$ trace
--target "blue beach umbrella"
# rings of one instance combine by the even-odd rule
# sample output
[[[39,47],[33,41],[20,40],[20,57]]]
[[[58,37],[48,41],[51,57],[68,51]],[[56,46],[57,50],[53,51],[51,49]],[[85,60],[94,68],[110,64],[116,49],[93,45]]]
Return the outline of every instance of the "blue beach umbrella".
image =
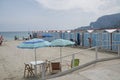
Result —
[[[51,43],[47,41],[40,39],[40,41],[36,41],[36,39],[31,40],[23,42],[19,46],[17,46],[18,48],[22,48],[22,49],[37,49],[37,48],[41,48],[41,47],[47,47],[47,46],[50,46]],[[31,41],[30,43],[29,41]],[[34,41],[35,40],[35,41]],[[33,41],[34,41],[34,42]]]
[[[51,45],[51,43],[42,39],[35,38],[24,42],[23,42],[19,45],[16,47],[23,49],[34,49],[35,53],[35,64],[37,64],[36,60],[37,62],[36,55],[36,49],[38,48],[47,47]],[[36,74],[38,73],[35,71],[35,75]],[[37,70],[37,66],[36,68],[35,66],[36,69],[34,69]]]
[[[54,39],[56,40],[51,41],[51,46],[60,46],[58,47],[67,46],[74,45],[76,43],[74,42],[69,40],[61,39]]]
[[[53,46],[60,47],[60,61],[62,62],[61,56],[62,58],[62,48],[61,47],[70,46],[75,44],[75,42],[69,40],[61,39],[56,39],[52,41],[51,42],[51,46]]]

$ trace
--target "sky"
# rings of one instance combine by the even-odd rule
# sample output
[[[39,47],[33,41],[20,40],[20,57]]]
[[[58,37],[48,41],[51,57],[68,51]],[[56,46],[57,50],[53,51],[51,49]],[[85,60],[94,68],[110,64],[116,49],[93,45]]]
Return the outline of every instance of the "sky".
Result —
[[[108,15],[118,13],[120,13],[120,0],[0,0],[0,31],[31,31],[50,30],[68,30],[77,28],[83,26],[88,26],[91,22],[95,22],[98,18],[104,15]]]

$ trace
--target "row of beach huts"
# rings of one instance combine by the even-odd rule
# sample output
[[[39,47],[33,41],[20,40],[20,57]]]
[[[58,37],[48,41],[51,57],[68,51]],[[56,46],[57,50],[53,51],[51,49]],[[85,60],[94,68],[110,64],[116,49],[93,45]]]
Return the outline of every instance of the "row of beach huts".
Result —
[[[117,52],[119,47],[117,46],[120,46],[120,29],[108,29],[94,30],[90,29],[92,30],[64,30],[66,31],[61,30],[57,31],[59,30],[43,31],[45,32],[41,31],[39,31],[35,32],[37,31],[32,32],[33,37],[37,37],[35,36],[38,35],[42,33],[42,34],[46,35],[46,37],[42,37],[45,39],[51,41],[55,39],[62,38],[60,39],[65,39],[74,41],[76,42],[76,46],[87,47],[91,47],[98,46],[101,50],[102,49],[112,51],[113,51]],[[89,38],[91,41],[91,46],[90,45],[90,43]]]

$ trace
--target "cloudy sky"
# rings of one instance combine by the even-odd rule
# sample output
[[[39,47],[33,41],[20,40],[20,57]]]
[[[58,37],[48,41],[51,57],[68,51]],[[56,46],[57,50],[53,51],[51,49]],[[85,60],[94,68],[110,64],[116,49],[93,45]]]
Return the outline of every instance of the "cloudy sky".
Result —
[[[93,22],[97,20],[100,16],[107,15],[111,14],[120,13],[120,0],[0,0],[0,31],[18,31],[43,30],[61,30],[70,29],[74,29],[78,27],[85,26],[89,25],[90,22]]]

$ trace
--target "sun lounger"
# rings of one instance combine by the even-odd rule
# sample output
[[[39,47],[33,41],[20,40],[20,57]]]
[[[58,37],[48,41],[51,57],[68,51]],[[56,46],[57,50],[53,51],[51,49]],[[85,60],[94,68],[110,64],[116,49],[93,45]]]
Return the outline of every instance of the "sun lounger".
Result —
[[[50,65],[50,73],[54,74],[55,73],[61,72],[61,66],[60,62],[51,62]]]

